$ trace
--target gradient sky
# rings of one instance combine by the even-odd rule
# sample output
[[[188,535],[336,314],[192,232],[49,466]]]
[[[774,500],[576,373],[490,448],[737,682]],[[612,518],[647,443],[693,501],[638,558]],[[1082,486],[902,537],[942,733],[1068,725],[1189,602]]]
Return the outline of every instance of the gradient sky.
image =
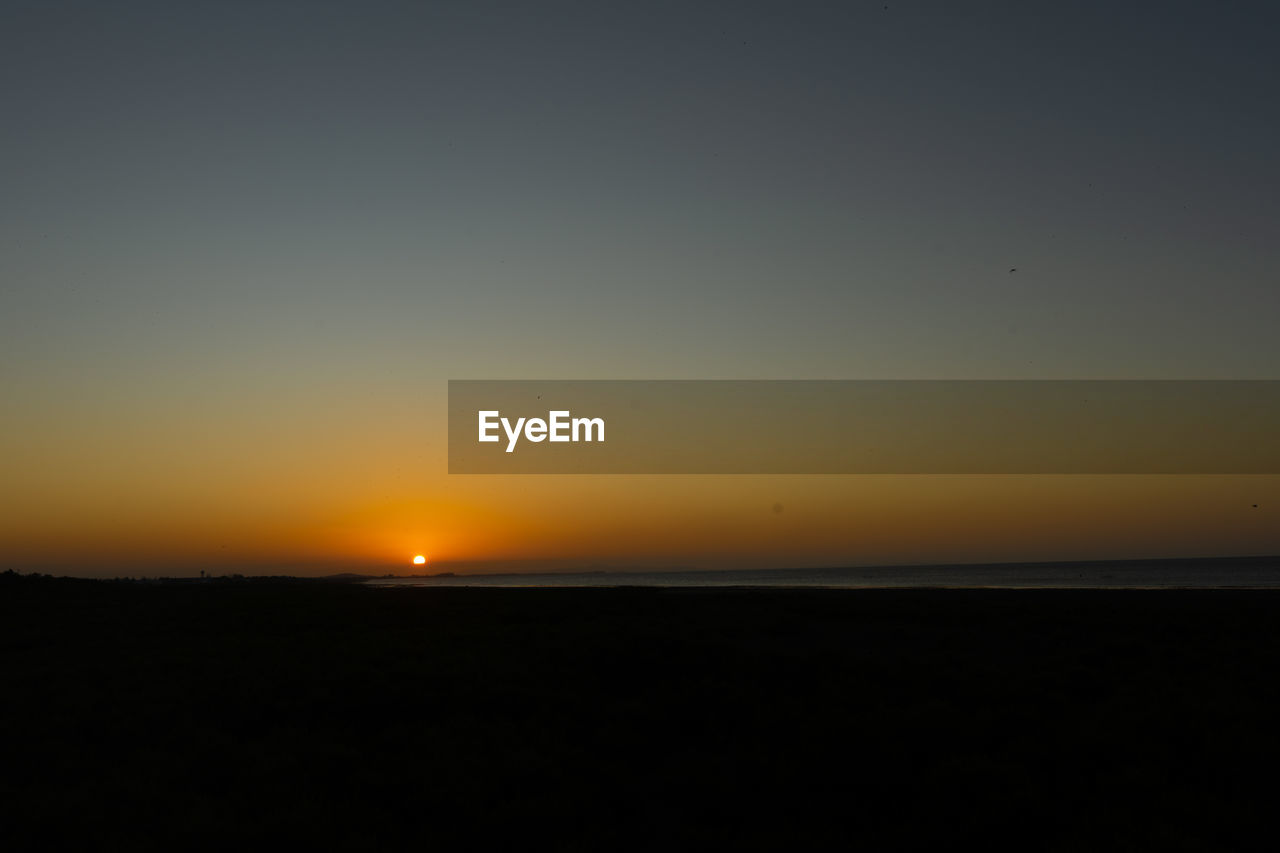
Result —
[[[225,2],[5,3],[0,9],[0,392],[0,567],[92,574],[401,568],[415,552],[478,566],[792,565],[1280,552],[1278,478],[684,477],[451,477],[445,473],[445,380],[455,378],[1280,378],[1280,55],[1275,4],[888,2],[842,4]]]

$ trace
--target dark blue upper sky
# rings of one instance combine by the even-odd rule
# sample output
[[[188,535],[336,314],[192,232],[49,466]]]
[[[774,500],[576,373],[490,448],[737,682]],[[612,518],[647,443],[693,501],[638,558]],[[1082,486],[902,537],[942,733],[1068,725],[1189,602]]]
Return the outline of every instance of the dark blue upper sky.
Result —
[[[608,4],[352,3],[9,3],[0,22],[3,99],[3,344],[10,369],[41,372],[51,351],[72,362],[167,360],[204,365],[248,351],[292,369],[414,363],[423,379],[450,375],[765,376],[1275,376],[1280,360],[1274,334],[1280,186],[1280,52],[1274,49],[1277,15],[1273,4],[1101,3]]]

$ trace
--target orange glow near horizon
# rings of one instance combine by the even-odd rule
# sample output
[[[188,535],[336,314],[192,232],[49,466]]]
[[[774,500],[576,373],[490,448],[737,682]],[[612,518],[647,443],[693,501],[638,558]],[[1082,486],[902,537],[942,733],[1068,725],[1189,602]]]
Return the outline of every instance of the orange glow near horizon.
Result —
[[[1263,476],[470,476],[445,474],[443,413],[398,410],[390,401],[383,407],[290,411],[227,407],[216,432],[206,429],[203,408],[168,415],[168,419],[80,419],[28,424],[23,452],[6,456],[6,489],[0,492],[0,569],[102,575],[219,573],[322,575],[346,571],[395,572],[429,543],[433,570],[465,572],[601,568],[741,568],[1255,554],[1280,553],[1280,476]]]
[[[107,575],[218,572],[321,574],[342,571],[394,572],[428,540],[434,569],[467,572],[602,568],[739,568],[1259,554],[1280,551],[1276,525],[1267,523],[1280,503],[1279,477],[991,477],[969,476],[761,477],[439,477],[426,479],[446,499],[369,501],[335,488],[325,499],[354,508],[324,510],[315,493],[297,494],[275,518],[258,518],[260,507],[153,505],[87,506],[72,515],[51,511],[35,519],[32,506],[11,506],[3,523],[8,559],[15,569]]]

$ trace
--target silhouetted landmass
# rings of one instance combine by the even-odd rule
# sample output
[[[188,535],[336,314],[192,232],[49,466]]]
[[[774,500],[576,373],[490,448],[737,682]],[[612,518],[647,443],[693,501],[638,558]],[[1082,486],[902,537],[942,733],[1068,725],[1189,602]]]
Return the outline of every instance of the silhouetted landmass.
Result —
[[[1024,849],[1232,849],[1269,827],[1271,779],[1280,758],[1280,591],[1121,591],[633,589],[371,589],[357,585],[278,581],[148,584],[5,576],[0,583],[0,661],[4,681],[0,844],[17,850],[79,834],[103,846],[269,845],[288,841],[366,847],[404,839],[423,849],[492,848],[495,836],[560,849],[910,848],[1010,841]]]

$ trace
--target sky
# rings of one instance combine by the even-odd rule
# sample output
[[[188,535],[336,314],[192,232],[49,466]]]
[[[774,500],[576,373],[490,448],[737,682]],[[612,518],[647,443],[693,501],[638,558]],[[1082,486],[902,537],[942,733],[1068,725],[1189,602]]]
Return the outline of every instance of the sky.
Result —
[[[445,422],[448,379],[1279,379],[1280,55],[1273,47],[1280,14],[1272,3],[777,3],[9,2],[0,7],[0,567],[88,575],[408,570],[414,553],[450,568],[733,567],[1280,553],[1280,477],[474,477],[447,474]]]

